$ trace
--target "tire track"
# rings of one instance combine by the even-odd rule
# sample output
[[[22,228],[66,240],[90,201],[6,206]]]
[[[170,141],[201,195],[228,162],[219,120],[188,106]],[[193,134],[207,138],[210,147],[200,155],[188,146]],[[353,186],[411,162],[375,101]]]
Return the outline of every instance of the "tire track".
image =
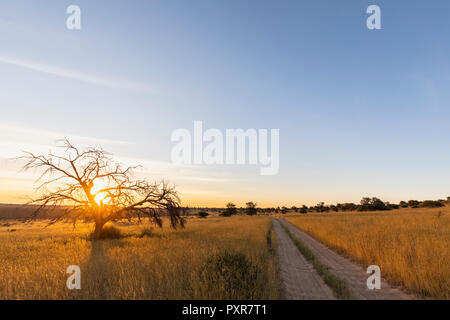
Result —
[[[279,220],[279,223],[283,224],[290,232],[294,236],[308,247],[319,261],[329,267],[332,272],[341,279],[345,281],[356,298],[366,300],[403,300],[414,299],[414,297],[408,295],[396,288],[392,287],[384,281],[382,280],[380,290],[369,290],[367,287],[367,279],[369,276],[362,268],[349,260],[339,255],[292,224],[284,220]]]
[[[279,272],[282,285],[283,298],[287,300],[329,300],[335,298],[330,288],[326,285],[310,263],[305,259],[277,220],[273,220],[274,230],[276,234],[277,242],[277,254],[279,266]]]

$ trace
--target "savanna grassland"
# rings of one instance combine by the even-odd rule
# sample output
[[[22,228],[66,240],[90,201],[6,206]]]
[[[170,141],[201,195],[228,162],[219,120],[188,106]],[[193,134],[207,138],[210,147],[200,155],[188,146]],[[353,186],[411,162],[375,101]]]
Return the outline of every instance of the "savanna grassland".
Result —
[[[275,241],[270,231],[271,217],[253,217],[237,216],[228,218],[211,217],[207,219],[189,218],[185,229],[172,230],[166,221],[163,229],[146,227],[139,225],[124,223],[115,224],[123,235],[117,239],[91,241],[89,235],[92,231],[93,225],[81,223],[74,229],[72,223],[59,223],[43,229],[47,224],[43,221],[27,224],[2,221],[0,228],[0,299],[279,299],[276,265],[270,239]],[[79,265],[81,269],[81,290],[68,290],[66,286],[68,265]]]
[[[359,263],[364,267],[374,264],[379,266],[383,277],[392,284],[401,286],[408,291],[424,297],[439,299],[450,299],[450,207],[427,209],[404,209],[385,212],[343,213],[312,214],[286,217],[286,219],[310,234],[333,249]]]

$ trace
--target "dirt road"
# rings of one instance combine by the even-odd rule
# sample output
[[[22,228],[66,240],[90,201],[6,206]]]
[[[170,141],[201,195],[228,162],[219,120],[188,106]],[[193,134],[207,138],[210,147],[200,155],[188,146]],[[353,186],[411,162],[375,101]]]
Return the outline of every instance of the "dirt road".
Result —
[[[282,283],[282,290],[283,298],[287,300],[324,300],[335,299],[331,290],[323,281],[319,274],[315,271],[313,267],[301,254],[284,229],[280,225],[278,220],[273,220],[274,228],[277,240],[277,254],[279,265],[280,279]]]
[[[319,261],[329,267],[332,272],[338,277],[346,282],[351,291],[353,296],[358,299],[373,300],[396,300],[411,299],[414,298],[393,287],[382,281],[380,290],[369,290],[367,287],[367,280],[369,276],[364,269],[336,253],[295,226],[284,220],[274,220],[275,231],[282,236],[276,239],[289,237],[279,224],[280,223],[287,227],[291,234],[306,245],[313,253]],[[296,249],[293,243],[288,244],[286,240],[282,241],[278,240],[279,249],[287,255],[294,255],[291,251],[291,244]],[[286,263],[287,257],[280,256],[279,264]],[[286,269],[292,268],[292,266],[284,267],[284,272],[293,272]],[[283,281],[290,276],[282,275]],[[310,285],[305,282],[302,287]],[[286,246],[290,249],[282,248]],[[296,255],[295,260],[299,260]],[[290,263],[300,263],[291,261]],[[309,290],[304,288],[304,292]],[[303,279],[298,280],[303,281]]]

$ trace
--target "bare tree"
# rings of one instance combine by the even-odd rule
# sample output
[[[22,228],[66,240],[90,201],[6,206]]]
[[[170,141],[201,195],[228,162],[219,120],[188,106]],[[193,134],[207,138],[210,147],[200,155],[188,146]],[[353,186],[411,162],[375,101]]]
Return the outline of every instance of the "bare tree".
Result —
[[[34,219],[43,211],[58,209],[59,213],[51,222],[57,221],[65,217],[70,217],[74,219],[74,223],[78,220],[91,221],[95,222],[94,238],[98,238],[105,223],[116,220],[137,218],[140,223],[142,218],[147,217],[161,228],[162,224],[161,216],[166,213],[170,217],[171,225],[174,229],[179,225],[184,228],[184,220],[178,195],[174,188],[163,181],[159,183],[150,183],[145,180],[133,180],[133,171],[140,166],[126,168],[114,161],[109,153],[100,148],[91,148],[81,151],[65,138],[60,146],[62,155],[51,152],[47,155],[36,155],[27,151],[21,159],[28,161],[22,169],[27,170],[34,169],[43,170],[37,181],[41,183],[37,189],[42,195],[28,203],[38,205],[30,219]]]

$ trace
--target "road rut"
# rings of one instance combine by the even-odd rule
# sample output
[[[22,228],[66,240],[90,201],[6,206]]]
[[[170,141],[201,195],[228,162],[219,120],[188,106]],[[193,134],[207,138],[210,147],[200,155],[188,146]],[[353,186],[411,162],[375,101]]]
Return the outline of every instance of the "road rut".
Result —
[[[391,286],[382,280],[381,285],[381,289],[369,290],[367,287],[367,280],[369,276],[364,269],[336,253],[292,224],[284,220],[277,220],[290,231],[290,233],[306,245],[321,263],[327,265],[335,275],[346,282],[352,293],[355,298],[365,300],[404,300],[413,299],[413,297],[406,294],[400,290]],[[273,223],[279,227],[280,227],[278,223]]]
[[[330,288],[326,285],[310,263],[304,258],[286,232],[281,226],[278,220],[273,220],[274,230],[276,234],[277,242],[277,254],[279,266],[279,273],[282,284],[282,290],[283,298],[287,300],[330,300],[335,298]]]

